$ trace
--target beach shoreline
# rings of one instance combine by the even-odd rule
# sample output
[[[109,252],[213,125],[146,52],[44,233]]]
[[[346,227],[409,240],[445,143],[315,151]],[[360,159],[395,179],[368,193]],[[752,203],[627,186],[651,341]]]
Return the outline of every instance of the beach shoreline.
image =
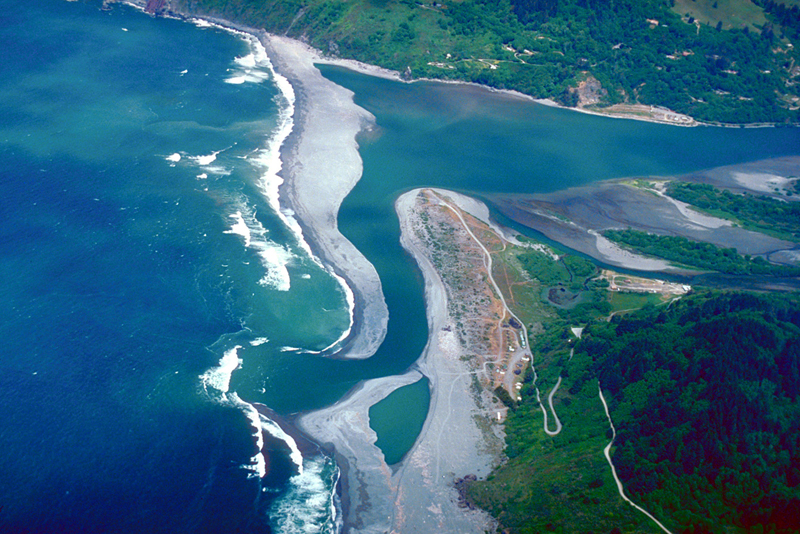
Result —
[[[585,114],[615,119],[632,120],[657,124],[685,127],[696,127],[701,126],[727,128],[775,128],[780,123],[735,123],[705,122],[688,115],[655,105],[635,104],[615,104],[607,108],[591,109],[584,107],[571,107],[565,106],[549,98],[539,98],[511,89],[501,89],[478,83],[460,80],[450,80],[425,77],[406,79],[400,72],[356,60],[329,56],[293,38],[286,38],[301,44],[313,52],[315,59],[315,63],[342,67],[366,75],[406,83],[426,82],[473,86],[491,92],[548,106]],[[256,35],[263,34],[264,30],[257,29],[249,26],[206,14],[175,11],[170,8],[158,16],[174,16],[179,18],[207,20],[221,26]],[[110,3],[116,1],[133,5],[144,10],[147,0],[103,0]],[[626,111],[613,108],[639,108]]]
[[[362,165],[356,137],[361,131],[374,127],[374,117],[353,103],[353,93],[323,78],[314,64],[316,56],[313,50],[298,41],[272,35],[262,31],[255,35],[264,46],[276,72],[287,79],[295,91],[295,106],[294,129],[281,149],[283,183],[280,187],[282,209],[289,210],[296,218],[314,253],[333,274],[344,280],[344,285],[352,291],[352,330],[336,353],[337,358],[362,359],[373,355],[384,339],[388,322],[388,310],[383,295],[380,279],[374,267],[338,230],[337,215],[341,203],[362,176]]]
[[[297,223],[312,254],[331,275],[338,279],[347,298],[351,316],[350,330],[345,337],[323,352],[324,356],[340,359],[366,359],[374,354],[386,335],[388,312],[378,274],[374,267],[338,230],[337,217],[339,206],[362,176],[362,165],[356,138],[359,133],[374,127],[374,116],[354,104],[352,92],[324,78],[314,64],[320,61],[321,56],[316,50],[299,41],[270,34],[263,30],[215,17],[168,11],[161,15],[188,21],[202,21],[231,32],[243,34],[257,40],[265,48],[275,74],[286,79],[295,92],[293,128],[279,149],[282,167],[278,174],[283,180],[278,189],[281,215]],[[119,0],[119,2],[144,11],[147,4],[146,0]]]
[[[365,380],[335,405],[300,416],[297,422],[301,430],[336,453],[336,460],[343,472],[340,496],[345,514],[344,526],[346,532],[424,532],[434,528],[437,532],[467,534],[496,530],[496,521],[484,511],[469,508],[461,499],[455,481],[469,477],[485,478],[501,460],[502,435],[498,428],[489,429],[498,407],[475,393],[471,378],[476,372],[468,360],[467,349],[459,341],[455,332],[456,319],[449,312],[448,291],[417,231],[424,224],[418,204],[422,190],[416,189],[400,195],[395,204],[401,227],[401,244],[414,258],[423,274],[429,337],[420,358],[406,374]],[[431,396],[429,411],[422,429],[413,446],[398,464],[388,465],[376,444],[377,436],[369,424],[369,408],[397,389],[424,378],[429,380]],[[463,197],[464,202],[480,209],[488,216],[488,209],[476,201]],[[482,427],[478,422],[479,418],[487,421]]]

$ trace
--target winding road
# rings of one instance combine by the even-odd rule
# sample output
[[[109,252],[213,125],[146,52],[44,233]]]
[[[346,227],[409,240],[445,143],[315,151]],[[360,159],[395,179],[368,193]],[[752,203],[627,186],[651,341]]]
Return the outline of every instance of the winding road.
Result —
[[[625,494],[622,483],[618,477],[617,473],[610,456],[610,451],[616,436],[615,428],[611,419],[609,410],[601,389],[598,384],[599,397],[602,403],[612,431],[612,439],[604,449],[604,454],[611,468],[612,474],[617,486],[618,491],[622,499],[630,504],[639,511],[644,514],[659,526],[666,534],[672,534],[661,522],[648,512],[628,498]]]
[[[538,377],[533,364],[533,357],[526,328],[523,323],[509,308],[503,294],[495,280],[492,273],[493,260],[490,253],[479,239],[474,234],[464,219],[460,210],[454,207],[437,195],[440,205],[449,209],[456,215],[466,231],[482,250],[484,255],[483,262],[487,272],[488,278],[503,306],[505,315],[498,320],[498,331],[502,333],[502,323],[507,315],[522,325],[521,331],[524,341],[524,350],[514,352],[508,361],[507,370],[504,377],[504,386],[511,396],[518,399],[518,393],[514,387],[514,378],[513,369],[525,356],[530,357],[531,369],[534,374],[532,386],[535,388],[537,399],[543,414],[543,428],[545,433],[550,436],[554,436],[560,433],[562,429],[562,425],[553,407],[552,399],[562,380],[560,375],[556,384],[548,396],[548,403],[556,423],[556,429],[552,432],[548,426],[548,417],[546,409],[541,401],[540,392],[536,382]]]

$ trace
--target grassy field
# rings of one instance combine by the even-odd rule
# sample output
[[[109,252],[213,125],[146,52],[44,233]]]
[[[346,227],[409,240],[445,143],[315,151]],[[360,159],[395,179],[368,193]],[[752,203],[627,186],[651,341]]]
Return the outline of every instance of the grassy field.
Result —
[[[722,21],[722,29],[728,30],[734,28],[740,28],[749,27],[751,31],[760,31],[767,20],[762,9],[754,4],[749,0],[675,0],[673,11],[685,18],[691,16],[701,24],[715,27],[718,22]]]
[[[664,304],[665,300],[658,294],[644,293],[616,292],[609,292],[608,297],[614,312],[641,308],[648,304],[657,305]]]

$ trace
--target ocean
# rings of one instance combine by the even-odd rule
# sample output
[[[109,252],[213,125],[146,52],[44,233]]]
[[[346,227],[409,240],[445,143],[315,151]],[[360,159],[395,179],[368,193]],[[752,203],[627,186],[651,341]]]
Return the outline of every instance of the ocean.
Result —
[[[419,356],[428,338],[421,278],[410,257],[401,250],[392,200],[411,187],[430,185],[472,192],[547,191],[600,179],[641,174],[663,175],[800,152],[800,136],[796,128],[762,129],[679,128],[581,115],[470,87],[427,83],[408,85],[325,67],[325,75],[356,92],[356,101],[377,116],[378,130],[361,140],[365,175],[341,207],[340,229],[377,266],[391,315],[386,340],[374,357],[360,362],[324,358],[318,353],[339,342],[351,327],[346,291],[314,255],[279,200],[280,147],[293,127],[294,95],[254,39],[205,24],[153,18],[125,5],[102,10],[100,1],[0,0],[0,186],[1,357],[0,369],[0,532],[337,532],[343,515],[334,491],[340,472],[329,452],[301,438],[290,426],[295,414],[333,404],[361,380],[404,372]],[[389,461],[398,461],[413,442],[427,408],[426,381],[387,398],[370,412]]]

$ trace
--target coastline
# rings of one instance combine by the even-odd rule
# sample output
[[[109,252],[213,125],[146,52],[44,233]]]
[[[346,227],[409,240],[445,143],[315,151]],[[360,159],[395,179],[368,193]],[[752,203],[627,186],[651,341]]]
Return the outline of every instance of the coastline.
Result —
[[[400,242],[413,254],[425,276],[426,308],[431,335],[421,356],[407,373],[364,381],[333,406],[300,415],[296,421],[297,429],[332,453],[341,472],[336,489],[341,505],[344,532],[421,532],[437,524],[437,531],[479,534],[494,528],[496,521],[483,510],[465,509],[455,485],[456,480],[471,475],[485,478],[498,462],[503,440],[496,431],[487,441],[486,431],[476,426],[475,417],[486,416],[487,409],[478,408],[468,380],[458,380],[471,373],[445,324],[454,322],[448,313],[445,287],[420,245],[410,239],[410,206],[398,201],[397,208],[403,230]],[[350,334],[335,355],[344,359],[367,358],[375,352],[385,337],[388,313],[376,270],[338,230],[336,216],[341,202],[360,179],[362,166],[355,135],[374,126],[374,116],[353,104],[353,93],[323,78],[314,63],[342,64],[337,60],[323,60],[315,50],[298,41],[206,17],[213,24],[257,38],[265,48],[277,74],[286,78],[295,92],[294,128],[281,148],[283,184],[279,187],[282,210],[298,222],[316,257],[352,290],[354,315]],[[388,466],[381,451],[374,445],[378,437],[369,425],[369,408],[396,390],[426,376],[431,383],[431,408],[416,443],[399,464]],[[393,77],[387,70],[369,67],[365,69],[369,75]],[[488,217],[488,208],[464,196],[470,206]],[[450,439],[454,435],[461,437],[457,444]],[[411,202],[414,191],[404,196]],[[436,476],[429,468],[436,464]]]
[[[475,86],[494,93],[498,93],[548,106],[596,116],[618,119],[633,120],[658,124],[685,127],[696,127],[701,126],[727,128],[771,128],[779,126],[783,123],[731,123],[709,122],[698,120],[693,117],[656,105],[629,103],[612,105],[607,108],[591,109],[584,107],[570,107],[560,104],[549,98],[538,98],[512,89],[501,89],[478,83],[460,80],[449,80],[425,77],[409,79],[404,78],[400,72],[350,59],[326,56],[320,51],[292,38],[282,38],[299,43],[313,53],[315,63],[338,66],[367,75],[405,83],[426,82]],[[207,20],[219,25],[256,36],[267,33],[262,30],[207,14],[199,13],[190,13],[172,9],[170,0],[166,0],[169,7],[150,15],[159,16],[171,16],[187,19]],[[118,2],[129,4],[144,10],[148,0],[104,0],[104,4]],[[623,108],[636,108],[627,110]]]
[[[295,91],[295,106],[294,129],[281,149],[284,182],[279,188],[283,208],[294,214],[315,253],[334,275],[341,277],[352,292],[352,330],[336,356],[351,359],[363,359],[371,356],[384,340],[388,319],[388,311],[377,272],[373,266],[338,230],[337,217],[340,204],[362,176],[362,166],[355,135],[374,126],[374,117],[353,103],[353,93],[323,78],[314,65],[317,56],[313,50],[298,41],[258,32],[256,36],[265,47],[276,71],[287,79]]]
[[[346,397],[330,407],[300,416],[298,426],[308,435],[336,451],[336,459],[343,471],[340,497],[345,511],[344,526],[346,532],[426,532],[434,528],[437,532],[465,534],[496,530],[496,521],[484,511],[466,507],[456,487],[457,480],[467,477],[486,477],[501,459],[503,439],[498,426],[491,427],[497,409],[486,396],[476,395],[472,379],[478,373],[468,360],[467,351],[455,332],[456,319],[449,312],[447,287],[433,264],[418,231],[424,223],[418,203],[422,189],[415,189],[400,196],[395,204],[401,227],[401,244],[414,258],[423,274],[425,285],[426,313],[430,332],[427,344],[416,364],[406,374],[363,381]],[[412,448],[398,464],[389,467],[375,443],[378,437],[369,425],[369,408],[398,388],[417,381],[424,376],[429,380],[431,392],[430,408],[421,432]],[[447,191],[447,194],[462,201],[460,207],[488,215],[488,209],[476,201]]]
[[[484,532],[493,522],[484,512],[464,510],[453,487],[453,479],[470,475],[485,476],[496,458],[481,452],[485,444],[481,429],[475,427],[477,407],[465,377],[472,372],[463,361],[467,353],[454,345],[445,284],[429,259],[424,245],[414,238],[414,203],[418,189],[400,197],[396,205],[402,229],[401,243],[415,259],[425,279],[426,313],[431,334],[419,361],[405,374],[362,382],[335,405],[301,416],[297,425],[317,441],[331,445],[341,469],[340,493],[345,511],[347,531],[376,531],[417,532],[436,524],[439,532]],[[373,116],[353,104],[352,93],[322,78],[315,63],[341,64],[339,60],[322,60],[315,50],[295,40],[269,35],[260,30],[242,29],[223,21],[215,22],[256,37],[265,45],[278,73],[287,77],[297,93],[294,129],[280,149],[285,181],[280,188],[282,209],[297,217],[317,256],[352,293],[349,298],[352,327],[345,340],[325,355],[346,358],[366,358],[372,355],[385,337],[388,314],[376,270],[337,229],[337,213],[342,201],[360,178],[362,166],[355,139],[358,132],[374,124]],[[375,434],[369,426],[369,408],[395,390],[426,376],[431,382],[431,409],[416,443],[399,465],[388,466],[375,445]],[[489,214],[484,205],[462,196],[461,202],[471,202],[472,209],[457,201],[462,210]]]
[[[278,174],[283,180],[278,189],[281,217],[298,225],[311,253],[331,275],[339,280],[350,307],[351,327],[344,337],[322,352],[324,356],[342,359],[364,359],[373,355],[385,338],[388,320],[388,312],[378,274],[374,267],[338,230],[337,217],[339,206],[361,177],[362,167],[356,136],[360,131],[374,128],[374,116],[354,104],[352,92],[324,78],[314,64],[322,61],[319,52],[299,41],[269,34],[265,31],[215,17],[168,11],[154,16],[165,16],[187,21],[204,21],[228,31],[241,33],[259,41],[266,51],[275,73],[286,80],[294,92],[294,114],[291,132],[279,149],[282,167]],[[108,2],[116,1],[146,12],[147,0],[104,0]]]

